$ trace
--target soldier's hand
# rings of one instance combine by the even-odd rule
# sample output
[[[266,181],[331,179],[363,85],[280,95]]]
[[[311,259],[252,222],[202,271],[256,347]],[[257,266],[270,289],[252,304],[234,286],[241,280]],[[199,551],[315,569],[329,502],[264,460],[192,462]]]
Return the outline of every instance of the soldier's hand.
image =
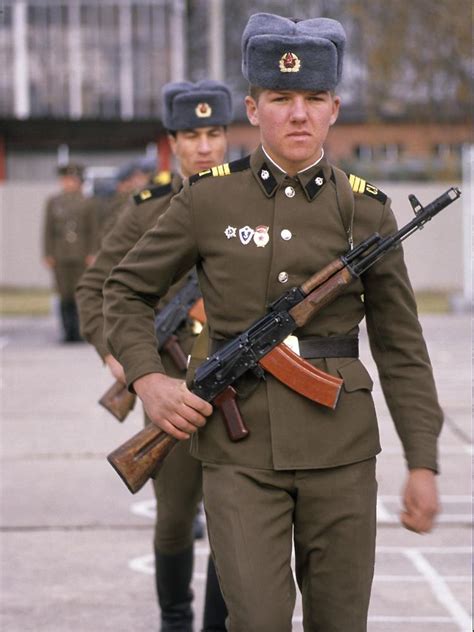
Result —
[[[96,257],[95,255],[90,254],[85,257],[85,263],[87,267],[91,266],[95,261]]]
[[[189,439],[190,435],[205,425],[206,419],[212,412],[212,406],[188,390],[184,381],[166,376],[158,373],[153,373],[142,376],[133,383],[135,391],[142,401],[146,412],[152,422],[167,433],[179,440]]]
[[[125,385],[126,381],[124,370],[122,366],[115,358],[112,354],[109,354],[104,357],[104,361],[107,366],[115,379],[121,383]]]
[[[432,529],[435,518],[439,510],[439,506],[436,479],[435,473],[431,470],[423,468],[419,468],[410,470],[403,494],[404,511],[401,512],[401,521],[404,527],[417,533],[428,533]]]

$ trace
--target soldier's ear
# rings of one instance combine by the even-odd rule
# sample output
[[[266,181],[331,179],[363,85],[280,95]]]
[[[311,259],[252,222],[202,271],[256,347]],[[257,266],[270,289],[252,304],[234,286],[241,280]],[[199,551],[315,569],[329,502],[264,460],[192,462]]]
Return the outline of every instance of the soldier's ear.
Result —
[[[168,134],[167,136],[170,148],[174,156],[176,156],[176,152],[177,140],[175,135],[173,134]]]
[[[339,96],[334,96],[333,99],[333,107],[332,114],[330,120],[330,125],[332,126],[336,121],[338,117],[340,108],[341,100]]]
[[[252,126],[259,126],[258,108],[257,104],[253,97],[248,94],[245,98],[245,103],[247,116],[249,121]]]

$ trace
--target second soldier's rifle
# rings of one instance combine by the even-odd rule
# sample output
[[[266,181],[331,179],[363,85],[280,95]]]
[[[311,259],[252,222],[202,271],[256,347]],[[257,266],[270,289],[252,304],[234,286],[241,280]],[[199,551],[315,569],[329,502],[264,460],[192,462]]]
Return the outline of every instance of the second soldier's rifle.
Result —
[[[416,217],[392,235],[382,237],[376,233],[314,275],[299,287],[292,288],[270,305],[267,314],[253,324],[244,332],[227,343],[200,365],[196,371],[190,390],[204,400],[222,406],[221,399],[229,399],[235,408],[228,431],[232,440],[244,439],[248,434],[236,406],[232,384],[248,371],[261,370],[281,347],[282,341],[294,331],[308,323],[316,313],[342,293],[347,286],[357,279],[389,251],[393,249],[461,195],[459,189],[452,187],[426,207],[422,206],[413,194],[408,197]],[[162,463],[178,440],[159,429],[150,423],[146,428],[139,432],[109,455],[108,459],[132,493],[137,492],[149,478],[157,474]]]
[[[154,324],[158,350],[165,350],[171,357],[177,369],[184,372],[187,367],[187,358],[184,354],[175,332],[188,318],[194,315],[201,321],[203,310],[198,309],[202,300],[196,273],[192,271],[188,276],[185,284],[175,295],[155,316]],[[136,398],[135,394],[129,392],[126,385],[117,380],[100,399],[99,403],[120,421],[123,421],[134,406]]]

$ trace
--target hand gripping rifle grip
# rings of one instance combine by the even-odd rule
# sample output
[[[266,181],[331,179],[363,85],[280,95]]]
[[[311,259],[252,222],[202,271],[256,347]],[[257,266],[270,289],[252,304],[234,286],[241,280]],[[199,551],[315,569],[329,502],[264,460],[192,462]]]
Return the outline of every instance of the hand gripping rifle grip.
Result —
[[[175,438],[160,430],[154,424],[149,424],[106,457],[109,462],[122,479],[129,490],[134,493],[140,490],[149,479],[157,475],[164,460],[178,442]]]

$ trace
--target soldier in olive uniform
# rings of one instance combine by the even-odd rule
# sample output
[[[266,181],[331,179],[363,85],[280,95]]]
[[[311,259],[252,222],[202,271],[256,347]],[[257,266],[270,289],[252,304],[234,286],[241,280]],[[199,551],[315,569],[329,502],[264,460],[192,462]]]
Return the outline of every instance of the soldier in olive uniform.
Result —
[[[170,145],[177,160],[179,172],[173,175],[170,183],[145,189],[124,207],[113,227],[104,239],[95,263],[86,271],[78,287],[77,295],[83,335],[93,345],[116,379],[125,382],[125,377],[121,366],[108,351],[103,340],[103,284],[111,271],[167,208],[172,197],[182,189],[183,178],[222,162],[227,148],[226,126],[232,119],[232,105],[230,92],[224,84],[212,81],[202,81],[196,84],[185,82],[167,84],[163,89],[164,105],[164,123],[169,132]],[[192,631],[191,584],[193,564],[193,520],[202,496],[202,479],[200,462],[189,455],[189,446],[183,442],[170,456],[154,483],[157,505],[157,519],[155,530],[156,584],[162,619],[162,631],[178,630],[183,632]],[[209,563],[203,629],[207,631],[225,630],[226,609],[220,591],[211,557]],[[190,324],[185,324],[177,332],[179,342],[186,356],[190,354],[195,337]],[[177,368],[165,351],[162,359],[167,374],[176,378],[185,378],[183,372]],[[158,305],[158,311],[170,300],[187,280],[186,276],[182,281],[176,283]]]
[[[357,356],[357,336],[360,321],[365,317],[372,351],[390,411],[404,447],[408,470],[403,499],[402,523],[420,534],[430,530],[437,510],[437,440],[442,420],[431,369],[401,248],[391,251],[297,332],[302,354],[311,364],[343,379],[343,390],[334,411],[303,397],[269,375],[239,399],[240,410],[251,434],[242,442],[230,442],[218,413],[178,381],[166,376],[153,340],[153,303],[181,273],[196,264],[205,303],[212,351],[250,326],[286,288],[300,286],[306,279],[373,233],[390,234],[397,228],[388,197],[361,178],[349,178],[329,163],[322,150],[329,129],[337,119],[341,100],[333,93],[341,75],[346,33],[337,21],[321,18],[298,22],[270,14],[252,15],[242,37],[243,73],[252,86],[245,102],[250,123],[260,128],[261,146],[248,158],[193,176],[157,223],[115,269],[104,288],[107,338],[111,351],[123,365],[129,386],[140,396],[153,423],[177,439],[191,439],[191,452],[202,461],[204,497],[210,542],[229,615],[230,632],[289,632],[295,600],[295,588],[290,563],[294,541],[297,581],[302,593],[304,630],[316,632],[365,632],[374,564],[376,516],[375,458],[380,449],[371,378]]]
[[[94,255],[97,249],[98,235],[97,221],[94,204],[82,195],[83,169],[81,165],[70,164],[58,169],[62,192],[48,199],[46,206],[44,229],[44,261],[46,266],[52,270],[60,298],[60,310],[65,342],[80,341],[79,324],[74,294],[77,283],[84,270],[94,259]]]
[[[109,231],[126,205],[132,204],[132,195],[139,191],[147,185],[156,171],[156,162],[144,158],[132,161],[124,165],[118,170],[116,188],[115,193],[108,199],[103,202],[100,209],[100,240]]]

